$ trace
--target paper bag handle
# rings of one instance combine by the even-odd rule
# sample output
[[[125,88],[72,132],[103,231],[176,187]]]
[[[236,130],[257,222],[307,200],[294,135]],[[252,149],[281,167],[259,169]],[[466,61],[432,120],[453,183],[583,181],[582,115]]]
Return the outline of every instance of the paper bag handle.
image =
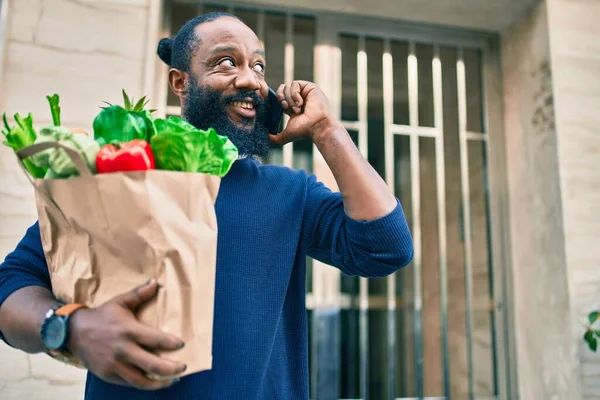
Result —
[[[92,175],[89,169],[79,153],[75,150],[56,141],[50,141],[35,144],[21,149],[17,151],[17,155],[20,160],[30,157],[41,152],[52,148],[56,148],[64,150],[74,164],[75,167],[81,177],[91,177]]]
[[[100,201],[99,191],[91,173],[87,165],[79,153],[75,150],[69,147],[55,141],[47,142],[37,143],[21,149],[16,152],[20,166],[31,183],[38,192],[50,203],[52,208],[59,214],[64,224],[69,228],[72,228],[66,217],[52,198],[46,191],[39,192],[40,188],[34,184],[33,180],[22,164],[22,160],[41,152],[52,148],[63,149],[67,154],[73,163],[81,178],[90,183],[93,188],[97,192],[95,197],[96,201]],[[108,228],[107,218],[101,203],[96,207],[92,207],[93,213],[99,213],[97,220],[104,229]]]

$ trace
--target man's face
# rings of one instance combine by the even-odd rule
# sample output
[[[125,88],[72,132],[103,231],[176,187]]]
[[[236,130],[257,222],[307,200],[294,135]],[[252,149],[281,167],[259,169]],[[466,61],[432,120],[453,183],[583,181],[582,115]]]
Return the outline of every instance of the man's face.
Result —
[[[253,31],[241,22],[232,18],[223,17],[216,20],[199,25],[196,29],[200,42],[190,62],[190,71],[185,96],[182,100],[183,117],[189,122],[200,129],[214,128],[218,133],[229,137],[242,155],[255,155],[263,158],[268,156],[270,145],[265,125],[267,110],[265,99],[268,93],[268,87],[265,80],[265,67],[264,50],[258,38]]]

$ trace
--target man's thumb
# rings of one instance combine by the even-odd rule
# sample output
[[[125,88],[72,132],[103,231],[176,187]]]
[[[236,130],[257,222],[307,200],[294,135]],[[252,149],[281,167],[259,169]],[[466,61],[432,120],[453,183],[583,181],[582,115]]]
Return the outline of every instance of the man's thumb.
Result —
[[[119,302],[126,307],[132,310],[134,310],[152,298],[157,293],[158,285],[155,279],[152,279],[143,285],[137,287],[129,292],[122,295]]]
[[[274,135],[275,134],[269,134],[271,141],[277,145],[282,146],[290,142],[290,136],[288,132],[284,129],[283,131]]]

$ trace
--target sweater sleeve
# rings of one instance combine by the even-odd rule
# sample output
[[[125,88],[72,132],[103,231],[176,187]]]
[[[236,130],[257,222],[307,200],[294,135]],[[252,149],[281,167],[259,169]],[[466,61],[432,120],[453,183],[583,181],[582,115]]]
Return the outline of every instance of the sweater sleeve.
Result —
[[[307,254],[311,257],[340,269],[344,274],[365,277],[383,277],[391,274],[410,263],[413,257],[413,248],[412,239],[402,207],[397,199],[397,206],[387,215],[371,221],[357,221],[346,215],[341,194],[335,193],[311,176],[308,181],[305,215],[303,223],[303,238],[307,246]]]
[[[41,286],[51,290],[51,282],[42,246],[38,222],[37,222],[29,228],[24,236],[13,251],[7,255],[4,261],[0,266],[0,307],[11,294],[22,288],[29,286]],[[0,339],[4,340],[1,331],[0,333]]]

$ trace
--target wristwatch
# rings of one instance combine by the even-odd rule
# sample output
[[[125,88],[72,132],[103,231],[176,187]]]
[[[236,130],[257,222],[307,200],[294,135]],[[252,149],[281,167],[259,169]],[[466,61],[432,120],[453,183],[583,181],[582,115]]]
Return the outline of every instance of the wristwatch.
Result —
[[[81,362],[65,348],[69,338],[69,322],[72,315],[77,311],[83,308],[88,308],[82,304],[60,304],[48,311],[42,324],[40,333],[43,343],[47,350],[47,354],[56,359],[65,363],[76,366],[81,368],[85,368]]]

